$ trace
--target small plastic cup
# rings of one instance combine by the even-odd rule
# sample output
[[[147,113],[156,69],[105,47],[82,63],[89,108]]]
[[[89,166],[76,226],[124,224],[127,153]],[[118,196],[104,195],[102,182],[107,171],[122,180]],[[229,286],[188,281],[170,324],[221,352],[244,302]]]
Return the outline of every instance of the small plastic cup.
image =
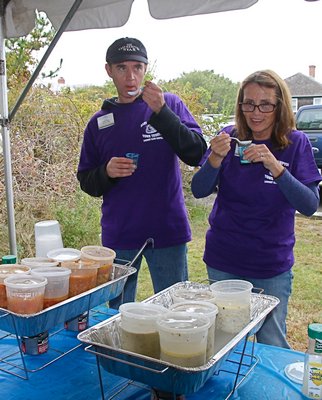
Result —
[[[128,152],[130,153],[126,153],[125,156],[127,158],[132,159],[134,163],[137,166],[138,165],[139,155],[138,153],[134,153]]]
[[[112,268],[114,260],[116,256],[115,251],[109,248],[101,246],[85,246],[81,248],[81,259],[87,261],[91,261],[97,263],[99,266],[97,277],[97,285],[101,285],[111,280]]]
[[[243,164],[248,164],[252,162],[244,158],[244,153],[247,148],[253,144],[249,144],[244,145],[242,144],[238,144],[238,150],[240,158],[240,163]]]
[[[7,309],[18,314],[34,314],[43,310],[43,306],[45,287],[47,284],[47,279],[44,277],[37,277],[25,274],[19,274],[15,275],[12,275],[4,279],[4,283],[6,287],[7,301]]]
[[[30,269],[29,267],[17,264],[2,264],[4,265],[0,265],[0,308],[7,308],[7,301],[6,288],[3,280],[9,276],[16,274],[28,274],[30,273]]]
[[[157,325],[156,324],[157,319],[169,311],[163,306],[150,303],[131,302],[120,305],[119,309],[121,314],[120,335],[122,349],[154,358],[159,359],[160,357],[160,343]]]
[[[69,282],[71,271],[69,268],[57,267],[41,267],[31,270],[31,276],[42,276],[47,278],[48,282],[45,289],[44,298],[44,309],[63,301],[67,299],[69,295]]]
[[[202,315],[204,315],[208,317],[210,321],[210,325],[208,329],[207,344],[206,358],[207,360],[213,356],[215,352],[215,338],[216,316],[218,313],[218,307],[214,304],[209,302],[203,301],[185,301],[187,302],[177,303],[170,306],[169,310],[173,312],[181,312],[196,313]]]
[[[243,280],[236,280],[224,280],[215,282],[209,286],[215,295],[215,301],[218,308],[218,314],[216,324],[217,329],[225,332],[234,334],[238,333],[250,322],[251,312],[251,293],[253,286],[250,282]]]
[[[162,316],[158,319],[157,323],[160,339],[160,359],[167,362],[184,367],[196,367],[206,364],[206,358],[208,330],[210,325],[210,321],[208,317],[199,314],[183,312],[169,312]]]
[[[72,262],[65,262],[60,265],[65,268],[69,268],[71,271],[69,282],[69,297],[73,297],[96,287],[97,279],[97,275],[99,264],[94,262],[88,262],[85,260],[79,260]]]

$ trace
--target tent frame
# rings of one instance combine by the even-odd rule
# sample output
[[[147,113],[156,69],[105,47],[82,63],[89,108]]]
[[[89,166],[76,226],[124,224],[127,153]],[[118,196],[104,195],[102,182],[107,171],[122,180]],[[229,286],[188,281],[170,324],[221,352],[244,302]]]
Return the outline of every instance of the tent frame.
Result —
[[[5,53],[5,41],[3,28],[4,24],[3,21],[5,13],[5,9],[10,0],[2,0],[0,3],[0,87],[0,126],[2,141],[4,164],[4,168],[6,195],[7,213],[10,253],[17,256],[17,248],[15,222],[14,203],[12,171],[11,161],[10,138],[10,131],[9,127],[11,122],[30,89],[37,78],[40,72],[61,36],[65,32],[66,28],[81,4],[83,0],[75,0],[72,6],[67,14],[49,46],[26,85],[16,102],[11,112],[9,113],[8,105],[7,88],[6,62]]]

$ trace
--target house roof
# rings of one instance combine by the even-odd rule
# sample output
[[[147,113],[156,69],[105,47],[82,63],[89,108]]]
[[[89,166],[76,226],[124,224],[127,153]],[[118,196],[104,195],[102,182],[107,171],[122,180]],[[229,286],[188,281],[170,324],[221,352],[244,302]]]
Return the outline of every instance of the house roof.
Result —
[[[308,97],[306,96],[315,97],[322,97],[322,84],[318,82],[313,78],[305,75],[301,73],[296,74],[285,79],[285,80],[290,90],[292,97]]]

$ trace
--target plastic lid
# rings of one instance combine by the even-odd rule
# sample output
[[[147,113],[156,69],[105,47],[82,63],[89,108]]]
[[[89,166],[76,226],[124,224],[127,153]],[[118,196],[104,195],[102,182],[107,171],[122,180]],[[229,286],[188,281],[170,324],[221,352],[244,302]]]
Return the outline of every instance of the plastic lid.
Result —
[[[248,282],[250,281],[236,279],[233,279],[229,280],[223,280],[215,282],[210,285],[211,290],[218,293],[222,294],[233,295],[237,295],[243,292],[251,291],[253,287],[252,283]]]
[[[101,246],[85,246],[81,248],[81,253],[85,258],[89,258],[93,260],[97,260],[98,261],[104,259],[113,260],[117,256],[116,255],[115,251],[107,247]]]
[[[3,264],[5,265],[0,265],[0,278],[4,278],[12,274],[27,274],[30,272],[30,268],[27,266],[16,264]]]
[[[46,266],[56,266],[60,263],[57,261],[56,261],[53,259],[45,257],[34,257],[30,258],[25,258],[21,259],[21,264],[29,266],[30,268],[34,268]]]
[[[155,304],[151,303],[130,302],[126,303],[120,305],[119,310],[122,315],[129,317],[135,318],[136,320],[141,319],[141,320],[152,319],[156,319],[160,314],[164,314],[167,310],[166,308],[160,305]]]
[[[37,276],[43,276],[47,278],[58,277],[62,277],[67,276],[71,274],[71,270],[69,268],[59,267],[37,267],[39,268],[34,268],[31,272],[32,276],[36,275]]]
[[[46,256],[55,260],[59,262],[72,261],[80,259],[81,253],[79,250],[71,248],[60,248],[49,251]]]
[[[311,323],[313,324],[309,324],[308,329],[308,336],[313,339],[315,339],[322,340],[322,323]]]
[[[199,289],[201,290],[195,289],[178,289],[172,291],[172,296],[178,298],[185,300],[194,301],[214,301],[215,296],[213,292],[209,290],[205,289]]]
[[[204,315],[197,314],[185,312],[168,312],[160,318],[157,322],[158,327],[164,331],[171,332],[180,332],[184,333],[197,332],[202,331],[209,328],[210,324],[210,321],[208,317]]]
[[[295,362],[297,363],[292,363],[287,365],[284,370],[285,375],[292,381],[298,384],[302,384],[303,382],[304,368],[304,362]]]
[[[6,255],[2,257],[2,264],[15,264],[17,260],[17,257],[14,255]]]
[[[11,275],[8,277],[4,279],[4,284],[9,287],[12,288],[16,289],[17,288],[22,289],[39,288],[45,286],[48,282],[46,278],[44,277],[38,277],[25,274],[25,275],[21,274],[23,275]]]
[[[211,318],[213,318],[217,315],[218,311],[218,307],[214,304],[210,302],[202,301],[186,301],[188,302],[177,303],[172,305],[169,309],[174,312],[184,312],[201,314],[206,315]]]

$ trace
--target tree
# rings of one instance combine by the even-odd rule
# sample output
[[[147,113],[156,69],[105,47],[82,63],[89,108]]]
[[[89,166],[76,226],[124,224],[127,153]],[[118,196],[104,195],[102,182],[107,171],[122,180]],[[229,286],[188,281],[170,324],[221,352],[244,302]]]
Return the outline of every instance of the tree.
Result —
[[[205,71],[195,71],[188,73],[184,73],[179,77],[169,82],[172,84],[182,84],[184,87],[188,82],[191,86],[191,90],[195,92],[199,92],[199,96],[201,104],[203,107],[203,113],[208,114],[219,114],[230,115],[234,113],[235,102],[238,86],[238,84],[234,83],[229,79],[215,73],[211,70],[207,70]]]
[[[7,81],[9,92],[9,104],[13,102],[17,94],[25,85],[29,79],[38,62],[37,53],[48,46],[52,40],[55,34],[55,30],[44,13],[37,13],[36,14],[35,28],[27,35],[23,37],[8,39],[5,40],[6,55]],[[56,71],[50,71],[48,76],[55,76],[59,68],[59,66]]]

